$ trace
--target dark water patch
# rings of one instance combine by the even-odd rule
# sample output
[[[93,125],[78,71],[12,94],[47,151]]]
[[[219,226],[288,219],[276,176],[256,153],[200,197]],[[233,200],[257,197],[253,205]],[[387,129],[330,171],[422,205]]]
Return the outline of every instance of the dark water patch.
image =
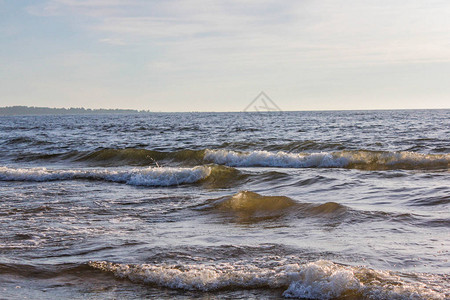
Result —
[[[31,205],[28,205],[24,206],[18,206],[12,207],[6,210],[4,210],[4,213],[9,214],[19,214],[28,215],[41,214],[52,210],[55,209],[48,205],[37,205],[39,206]]]
[[[442,227],[447,228],[447,231],[450,227],[450,218],[437,218],[439,219],[435,219],[424,221],[418,224],[419,225],[425,227]]]
[[[41,161],[50,162],[58,162],[62,161],[69,160],[77,156],[80,153],[77,151],[67,151],[69,152],[49,153],[40,153],[26,152],[20,153],[15,155],[14,161],[17,162],[37,162]]]
[[[374,171],[367,173],[360,173],[359,175],[360,177],[365,179],[369,177],[372,178],[398,178],[407,177],[411,175],[411,174],[405,171],[401,170],[388,170],[386,171]]]
[[[35,137],[14,137],[16,138],[12,138],[8,139],[1,143],[2,144],[8,146],[19,146],[17,147],[23,146],[27,147],[38,146],[49,145],[54,144],[50,141],[46,140],[42,140]]]
[[[94,246],[83,249],[75,250],[60,249],[60,251],[53,251],[53,253],[45,255],[41,255],[40,258],[48,259],[53,258],[73,257],[80,256],[85,256],[94,254],[98,252],[108,252],[108,250],[111,250],[116,248],[112,246],[102,246],[94,245]]]
[[[435,147],[433,150],[434,152],[439,153],[450,153],[450,148],[448,147],[442,146],[438,146],[440,147]]]
[[[380,222],[391,222],[407,224],[418,222],[421,219],[417,216],[409,213],[397,213],[381,211],[363,211],[358,217],[362,220],[368,221],[368,220]]]
[[[33,141],[33,139],[29,137],[16,137],[14,138],[8,139],[2,142],[2,144],[9,145],[13,145],[25,143],[32,143]]]
[[[15,240],[29,240],[33,239],[33,236],[30,234],[15,234],[14,237]]]
[[[341,143],[329,142],[320,142],[312,140],[306,140],[304,141],[299,141],[291,142],[283,144],[269,145],[263,147],[263,150],[270,151],[281,151],[292,152],[313,151],[320,151],[343,150],[347,148]]]
[[[429,216],[410,213],[400,213],[380,211],[352,211],[347,221],[348,223],[370,222],[393,223],[397,223],[403,225],[409,226],[410,229],[417,227],[427,228],[432,227],[439,227],[450,228],[450,219],[440,218],[432,218]],[[400,228],[394,228],[391,230],[400,230]]]
[[[307,186],[320,183],[330,182],[336,180],[334,179],[319,175],[316,175],[316,176],[309,178],[299,180],[292,184],[292,185],[299,186]]]
[[[282,172],[274,171],[267,171],[269,172],[264,172],[260,174],[256,175],[255,176],[255,180],[256,178],[262,182],[276,182],[285,180],[291,177],[290,175]]]
[[[444,206],[450,204],[450,195],[438,195],[429,197],[422,196],[418,198],[412,199],[408,201],[408,205],[415,206],[435,206],[442,205]]]
[[[425,150],[429,148],[423,145],[414,145],[414,146],[404,149],[404,151],[413,152],[420,152]]]
[[[228,142],[224,142],[216,147],[219,149],[224,149],[243,150],[252,149],[260,147],[264,145],[266,143],[263,141],[232,141]]]
[[[263,129],[256,127],[243,127],[237,126],[233,128],[232,127],[231,132],[255,132],[260,131]]]
[[[50,265],[40,265],[18,264],[4,264],[0,263],[0,274],[3,275],[10,274],[8,275],[18,276],[30,279],[46,279],[69,275],[86,276],[90,277],[89,274],[96,275],[101,275],[100,271],[92,273],[93,270],[86,264],[72,264]]]

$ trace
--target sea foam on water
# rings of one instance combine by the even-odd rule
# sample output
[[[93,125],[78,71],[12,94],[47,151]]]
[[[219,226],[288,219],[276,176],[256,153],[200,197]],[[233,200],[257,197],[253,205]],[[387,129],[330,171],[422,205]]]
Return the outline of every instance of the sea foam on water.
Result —
[[[62,169],[32,168],[18,168],[0,167],[0,180],[5,181],[31,181],[40,182],[60,180],[75,180],[79,179],[96,180],[101,180],[139,186],[168,186],[196,182],[207,177],[211,174],[211,168],[206,166],[198,166],[191,168],[163,167],[137,168],[129,170],[93,169],[70,169],[66,170]]]
[[[411,284],[399,276],[390,272],[373,270],[366,268],[340,265],[326,260],[320,260],[303,264],[297,263],[283,264],[283,260],[280,260],[278,266],[273,267],[261,266],[251,261],[239,261],[234,263],[200,264],[167,265],[141,264],[120,264],[103,261],[89,261],[89,266],[111,273],[120,278],[125,278],[135,282],[177,289],[208,291],[242,288],[284,288],[283,296],[287,298],[328,299],[347,296],[352,297],[375,299],[445,299],[444,293],[435,291],[424,283]],[[420,273],[414,276],[420,278]]]

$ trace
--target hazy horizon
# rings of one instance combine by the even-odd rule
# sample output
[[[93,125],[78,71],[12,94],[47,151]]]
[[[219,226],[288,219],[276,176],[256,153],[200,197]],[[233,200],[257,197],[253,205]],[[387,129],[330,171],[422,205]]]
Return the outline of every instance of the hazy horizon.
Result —
[[[132,109],[168,112],[211,111],[242,111],[262,90],[284,111],[411,109],[445,109],[449,107],[450,83],[448,77],[450,70],[450,3],[445,1],[426,2],[422,1],[360,1],[356,2],[334,1],[283,1],[251,1],[244,4],[237,1],[145,1],[99,0],[85,1],[63,0],[35,1],[0,1],[0,39],[2,46],[0,53],[1,69],[0,106],[81,107],[96,109]]]
[[[216,111],[212,110],[208,111],[163,111],[159,110],[159,111],[148,109],[136,109],[124,107],[120,108],[106,108],[102,107],[98,108],[82,107],[58,107],[36,106],[22,106],[19,105],[15,106],[4,106],[0,107],[0,110],[7,108],[18,107],[22,107],[30,109],[39,109],[62,110],[80,109],[84,110],[101,111],[101,110],[110,111],[116,110],[125,112],[126,111],[132,111],[129,113],[196,113],[234,113],[259,112],[266,113],[289,112],[309,112],[344,111],[383,111],[410,110],[449,110],[450,107],[434,108],[387,108],[365,109],[322,109],[300,110],[281,110],[277,111],[263,110],[258,111],[254,109],[245,110],[223,111]],[[2,112],[0,111],[0,116]]]

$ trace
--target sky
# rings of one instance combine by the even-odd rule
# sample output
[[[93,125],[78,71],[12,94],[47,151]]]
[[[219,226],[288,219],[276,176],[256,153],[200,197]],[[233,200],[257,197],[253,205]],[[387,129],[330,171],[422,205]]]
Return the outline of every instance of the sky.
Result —
[[[409,109],[414,108],[450,108],[450,1],[384,0],[261,1],[137,0],[43,0],[34,1],[0,0],[0,106],[26,105],[30,106],[144,109],[154,111],[242,111],[263,90],[281,110]]]

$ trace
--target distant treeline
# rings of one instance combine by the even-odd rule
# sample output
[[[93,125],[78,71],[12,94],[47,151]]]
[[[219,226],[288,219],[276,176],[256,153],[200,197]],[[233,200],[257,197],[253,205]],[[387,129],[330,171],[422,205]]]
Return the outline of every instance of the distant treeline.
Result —
[[[17,106],[11,106],[9,107],[0,107],[0,115],[61,115],[84,114],[118,114],[141,113],[147,113],[151,111],[145,110],[119,109],[96,109],[74,108],[59,108],[39,107]]]

